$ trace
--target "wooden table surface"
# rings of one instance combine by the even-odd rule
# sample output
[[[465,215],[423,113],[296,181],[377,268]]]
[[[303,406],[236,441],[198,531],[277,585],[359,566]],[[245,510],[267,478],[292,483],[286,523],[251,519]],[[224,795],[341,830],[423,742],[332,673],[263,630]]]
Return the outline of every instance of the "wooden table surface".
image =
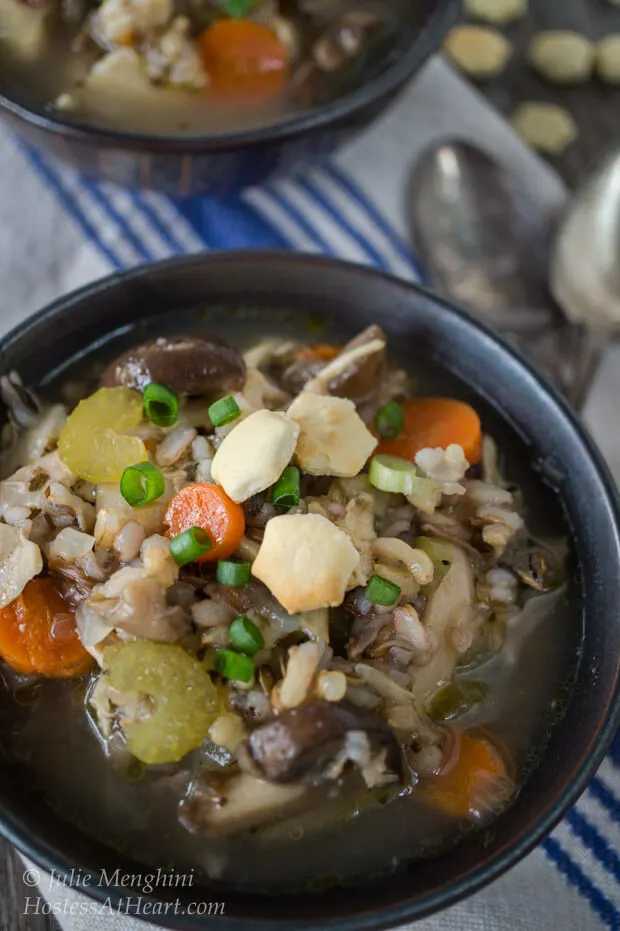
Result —
[[[620,9],[615,9],[602,0],[531,0],[532,11],[526,20],[505,30],[505,34],[515,44],[515,56],[503,76],[480,89],[501,112],[508,115],[520,101],[542,100],[555,102],[570,109],[580,129],[579,139],[562,157],[553,161],[554,166],[572,188],[579,182],[604,149],[620,139],[620,88],[609,88],[595,82],[580,88],[556,88],[542,82],[524,63],[523,53],[529,39],[537,30],[549,28],[573,28],[595,39],[611,32],[620,32]],[[41,915],[24,915],[25,899],[33,892],[22,882],[23,864],[15,851],[0,838],[0,931],[59,931],[59,926],[53,918]]]
[[[530,12],[526,18],[501,30],[514,47],[514,53],[504,73],[492,82],[478,85],[478,89],[500,112],[509,117],[519,103],[529,101],[544,101],[558,104],[571,112],[579,129],[579,137],[563,156],[549,161],[573,189],[585,176],[604,150],[620,140],[620,126],[617,115],[620,111],[620,87],[612,87],[595,80],[579,87],[559,87],[542,81],[526,63],[526,50],[531,37],[541,30],[572,29],[593,40],[598,40],[612,33],[620,33],[620,7],[611,5],[607,0],[530,0]]]
[[[41,915],[24,914],[27,896],[33,896],[33,889],[25,885],[23,881],[24,865],[17,853],[7,842],[0,838],[0,931],[59,931],[60,927],[54,918]]]

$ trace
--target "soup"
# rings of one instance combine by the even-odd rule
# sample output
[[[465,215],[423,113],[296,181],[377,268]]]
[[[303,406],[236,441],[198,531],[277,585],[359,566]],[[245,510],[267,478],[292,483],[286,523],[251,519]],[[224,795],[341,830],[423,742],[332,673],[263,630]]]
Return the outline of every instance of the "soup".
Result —
[[[8,753],[66,818],[137,859],[192,870],[228,885],[265,890],[353,879],[444,848],[469,829],[484,826],[513,800],[550,724],[563,710],[572,641],[564,629],[563,541],[531,537],[520,488],[506,485],[498,468],[497,448],[470,403],[415,390],[406,371],[389,365],[384,331],[373,325],[343,346],[277,336],[240,349],[203,335],[164,336],[123,353],[101,374],[100,387],[65,384],[63,403],[40,403],[12,376],[1,383],[12,421],[6,429],[0,501],[0,653],[6,662],[2,728]],[[534,493],[526,494],[534,523],[541,526]]]
[[[8,63],[9,79],[41,104],[75,118],[126,130],[167,134],[235,131],[280,121],[334,98],[351,87],[362,68],[378,57],[386,56],[393,42],[402,0],[382,4],[372,0],[187,0],[104,0],[100,4],[84,0],[29,2],[25,0],[0,0],[0,59]]]

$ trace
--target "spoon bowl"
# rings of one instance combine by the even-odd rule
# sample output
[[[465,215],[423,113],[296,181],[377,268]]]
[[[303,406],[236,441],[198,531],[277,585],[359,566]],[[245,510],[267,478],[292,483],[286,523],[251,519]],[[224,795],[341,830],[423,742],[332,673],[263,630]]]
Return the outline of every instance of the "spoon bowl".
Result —
[[[553,315],[545,282],[548,235],[547,221],[527,190],[507,171],[487,154],[466,142],[449,141],[426,151],[416,166],[412,178],[410,197],[414,244],[431,280],[442,294],[472,309],[493,326],[518,332],[548,326]]]

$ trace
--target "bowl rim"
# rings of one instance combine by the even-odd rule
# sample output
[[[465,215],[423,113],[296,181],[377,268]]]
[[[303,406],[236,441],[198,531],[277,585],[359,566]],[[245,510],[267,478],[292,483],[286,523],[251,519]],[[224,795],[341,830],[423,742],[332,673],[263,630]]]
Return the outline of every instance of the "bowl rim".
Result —
[[[518,350],[478,319],[425,288],[380,270],[329,257],[272,250],[219,250],[214,252],[176,256],[111,274],[64,295],[18,324],[0,339],[0,369],[5,350],[22,339],[28,332],[93,295],[113,287],[174,268],[219,263],[240,264],[250,261],[264,263],[286,263],[292,267],[310,268],[318,275],[324,270],[339,269],[371,282],[380,280],[405,292],[417,294],[438,305],[501,348],[535,383],[538,390],[553,402],[554,416],[560,415],[567,424],[574,439],[583,446],[601,484],[614,533],[620,548],[620,493],[602,454],[570,405],[533,367]],[[541,843],[577,801],[598,769],[620,724],[620,656],[616,664],[615,681],[606,712],[589,747],[587,759],[579,768],[573,768],[569,779],[551,803],[541,810],[528,830],[503,847],[491,861],[467,870],[449,886],[394,905],[388,903],[357,915],[321,921],[320,927],[334,931],[377,931],[420,919],[449,907],[486,886],[514,866]],[[69,875],[75,864],[59,851],[25,830],[0,798],[0,834],[37,865],[56,876]],[[259,931],[279,927],[280,921],[274,916],[267,925],[262,919],[230,918],[218,917],[226,931]],[[101,902],[107,900],[119,907],[131,892],[120,888],[101,887],[93,883],[80,891]],[[191,921],[172,926],[164,915],[139,916],[160,927],[196,931],[208,925]],[[315,921],[284,919],[281,927],[295,931],[319,928]]]
[[[281,142],[341,121],[395,91],[406,82],[437,48],[440,41],[456,19],[461,4],[459,0],[434,0],[435,6],[421,32],[414,36],[406,52],[372,79],[331,102],[280,122],[250,129],[209,134],[161,135],[154,133],[138,133],[91,124],[45,108],[19,103],[0,90],[0,111],[5,111],[33,126],[71,140],[84,143],[90,142],[108,148],[119,146],[144,151],[171,153],[196,152],[214,152],[241,149],[268,142]]]

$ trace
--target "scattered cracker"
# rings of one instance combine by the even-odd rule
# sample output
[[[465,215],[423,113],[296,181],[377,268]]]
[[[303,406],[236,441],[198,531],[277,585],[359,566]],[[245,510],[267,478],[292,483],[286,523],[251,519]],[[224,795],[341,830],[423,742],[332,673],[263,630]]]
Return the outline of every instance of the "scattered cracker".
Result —
[[[578,138],[578,128],[571,114],[565,109],[555,104],[534,102],[520,104],[513,114],[511,120],[512,126],[525,142],[533,148],[548,155],[560,155]]]
[[[452,62],[461,70],[467,74],[479,80],[489,80],[498,76],[504,69],[512,53],[512,46],[498,31],[489,28],[478,26],[456,26],[448,35],[444,43],[444,50]]]

